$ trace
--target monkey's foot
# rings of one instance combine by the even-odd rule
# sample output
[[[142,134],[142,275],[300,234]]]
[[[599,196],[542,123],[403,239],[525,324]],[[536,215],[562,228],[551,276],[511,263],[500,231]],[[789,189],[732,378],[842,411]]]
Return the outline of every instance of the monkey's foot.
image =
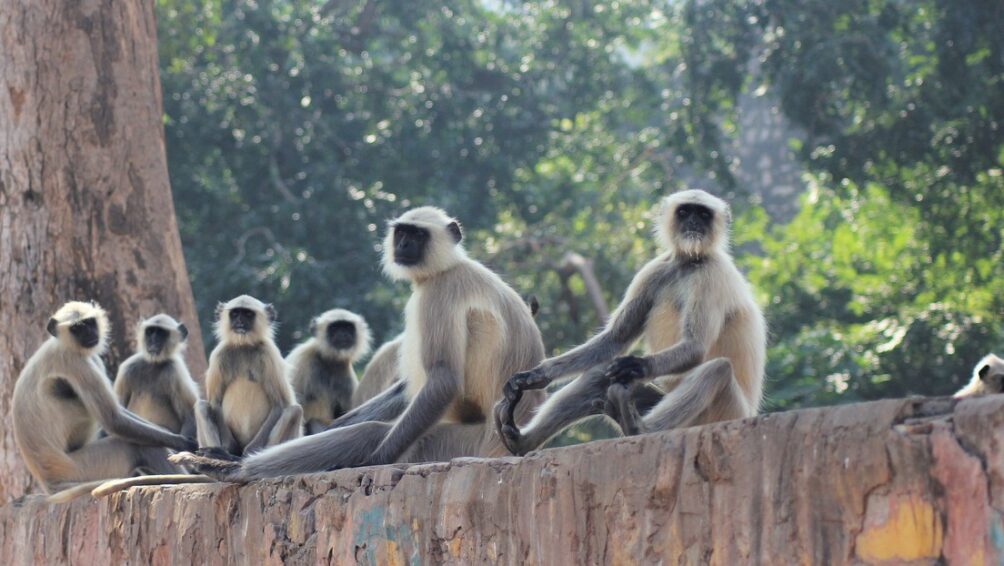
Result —
[[[222,481],[238,482],[244,480],[241,476],[242,466],[240,461],[224,460],[203,456],[189,452],[182,452],[169,456],[169,461],[175,464],[181,465],[188,469]]]
[[[518,456],[524,455],[526,451],[521,446],[522,435],[515,423],[513,415],[514,411],[514,405],[506,398],[502,398],[495,406],[493,411],[496,428],[502,441],[506,448],[511,453]]]
[[[634,403],[632,392],[630,387],[621,383],[614,383],[607,388],[608,414],[617,421],[625,436],[629,436],[636,435],[642,432],[639,424],[640,416]]]

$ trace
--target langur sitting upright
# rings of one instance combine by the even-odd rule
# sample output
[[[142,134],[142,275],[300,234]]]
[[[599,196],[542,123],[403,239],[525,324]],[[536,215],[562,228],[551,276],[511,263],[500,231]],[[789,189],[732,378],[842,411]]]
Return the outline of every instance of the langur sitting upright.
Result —
[[[215,331],[220,342],[211,353],[205,383],[207,399],[196,404],[196,412],[199,446],[206,449],[221,448],[234,455],[248,454],[302,435],[302,408],[294,401],[294,393],[286,377],[287,367],[273,338],[274,308],[246,294],[218,306]]]
[[[995,394],[1004,392],[1004,360],[993,354],[987,354],[974,368],[972,378],[967,385],[954,394],[954,398]]]
[[[384,268],[390,276],[412,282],[412,294],[405,311],[405,328],[400,347],[400,374],[404,379],[334,422],[328,430],[252,454],[238,463],[185,453],[173,455],[171,460],[222,479],[235,481],[356,466],[406,462],[439,461],[462,456],[499,456],[506,450],[488,420],[491,408],[506,377],[532,367],[543,359],[543,344],[529,308],[507,284],[483,265],[468,258],[461,245],[462,233],[458,222],[436,207],[422,207],[407,212],[391,224],[384,246]],[[521,411],[528,414],[538,398],[532,391]]]
[[[377,350],[364,369],[363,375],[353,394],[352,401],[353,408],[359,407],[388,388],[400,378],[398,370],[399,362],[400,346],[404,335],[400,335],[393,340],[384,344]]]
[[[136,332],[137,352],[120,365],[114,388],[120,402],[128,409],[139,416],[166,429],[190,438],[195,438],[196,432],[194,407],[199,398],[197,387],[190,375],[183,358],[188,331],[185,325],[165,314],[159,314],[138,323]]]
[[[352,408],[352,398],[356,387],[357,379],[352,365],[358,358],[366,355],[370,347],[370,334],[369,327],[361,316],[343,309],[334,309],[326,312],[313,319],[310,325],[311,338],[298,346],[287,356],[286,361],[290,371],[289,378],[297,398],[303,409],[306,433],[315,434],[327,428],[333,420]]]
[[[728,250],[729,209],[725,202],[701,190],[680,191],[664,199],[656,230],[667,251],[640,269],[604,330],[585,344],[540,364],[536,368],[513,375],[503,389],[504,397],[495,408],[496,423],[510,451],[519,456],[539,446],[563,428],[587,416],[605,412],[617,421],[626,435],[757,415],[761,400],[766,348],[766,324],[747,282],[735,266]],[[550,398],[522,431],[514,422],[513,411],[526,391],[544,388],[553,380],[571,374],[582,374]],[[623,355],[638,341],[643,339],[647,355],[639,357]]]
[[[166,448],[181,450],[194,448],[194,443],[137,417],[117,402],[101,358],[107,344],[108,322],[105,311],[94,303],[70,302],[61,307],[48,322],[47,330],[51,336],[29,359],[15,385],[13,397],[13,426],[16,443],[29,471],[47,492],[66,488],[50,500],[64,501],[87,492],[97,480],[126,477],[141,472],[171,472],[175,468],[166,462]],[[97,437],[99,424],[111,436]]]

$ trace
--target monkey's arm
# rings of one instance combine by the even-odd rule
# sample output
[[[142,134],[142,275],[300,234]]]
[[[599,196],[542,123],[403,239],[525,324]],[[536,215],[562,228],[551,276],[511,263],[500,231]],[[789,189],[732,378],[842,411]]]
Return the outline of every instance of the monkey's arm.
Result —
[[[182,423],[181,434],[187,438],[195,438],[196,434],[196,429],[195,406],[199,399],[197,391],[186,383],[184,381],[186,379],[192,381],[186,370],[179,375],[179,381],[183,382],[177,384],[177,392],[173,399],[174,409],[176,413],[180,418]]]
[[[636,275],[629,286],[624,299],[613,314],[604,330],[584,344],[558,356],[545,361],[535,368],[528,371],[517,373],[508,380],[503,389],[503,393],[514,410],[523,390],[544,388],[552,381],[566,375],[583,372],[602,363],[608,362],[628,348],[641,336],[650,313],[660,292],[679,278],[682,273],[677,265],[656,260],[649,263]]]
[[[444,361],[427,370],[427,381],[418,394],[367,461],[365,465],[379,465],[393,463],[423,434],[441,419],[461,388],[459,374]]]
[[[189,450],[195,448],[195,443],[150,423],[124,409],[118,402],[106,378],[93,367],[88,366],[71,378],[74,389],[88,411],[100,424],[109,433],[142,445],[161,446],[178,450]]]
[[[328,426],[327,430],[343,427],[363,422],[374,421],[389,421],[397,418],[404,412],[408,405],[408,400],[406,394],[406,382],[402,378],[387,389],[360,406],[336,419]]]
[[[725,313],[723,305],[711,304],[707,301],[693,301],[684,310],[681,317],[681,339],[674,345],[664,350],[648,356],[627,356],[616,359],[607,369],[606,375],[610,380],[625,384],[641,379],[648,380],[659,376],[683,373],[700,365],[722,330],[725,320]]]
[[[462,388],[462,374],[465,363],[468,331],[467,324],[467,309],[458,308],[451,312],[420,312],[427,326],[421,350],[421,356],[426,374],[426,382],[367,461],[368,465],[388,464],[397,460],[416,440],[441,419]],[[424,305],[436,302],[428,298]]]
[[[279,419],[284,408],[279,405],[275,404],[257,432],[251,440],[244,448],[244,454],[250,454],[254,453],[265,447],[268,441],[268,438]]]
[[[131,385],[128,378],[128,361],[127,361],[120,365],[117,375],[114,381],[114,391],[120,403],[124,406],[128,406],[131,399]]]

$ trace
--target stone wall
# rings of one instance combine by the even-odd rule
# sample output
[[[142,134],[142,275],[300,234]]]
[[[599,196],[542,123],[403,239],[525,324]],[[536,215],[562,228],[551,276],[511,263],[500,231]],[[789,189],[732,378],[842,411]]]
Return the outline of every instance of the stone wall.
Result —
[[[38,497],[27,497],[0,508],[0,564],[52,563],[95,564],[428,564],[549,564],[709,563],[728,565],[756,562],[780,564],[913,563],[999,563],[1004,557],[1004,433],[1004,395],[957,403],[946,399],[888,401],[767,415],[756,419],[539,452],[522,459],[457,460],[450,463],[361,469],[273,480],[242,486],[224,484],[137,489],[99,501],[84,499],[62,506],[48,506]]]

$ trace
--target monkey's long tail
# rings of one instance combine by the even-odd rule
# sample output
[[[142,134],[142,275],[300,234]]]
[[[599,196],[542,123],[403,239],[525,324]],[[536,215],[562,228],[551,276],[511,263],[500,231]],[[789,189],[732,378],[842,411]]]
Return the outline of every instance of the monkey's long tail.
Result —
[[[208,483],[216,482],[216,479],[204,475],[192,474],[164,474],[162,475],[153,475],[139,476],[101,482],[90,491],[91,495],[98,498],[102,497],[137,486],[170,485]]]
[[[225,460],[203,456],[189,452],[181,452],[171,455],[168,459],[173,463],[183,466],[187,469],[193,470],[222,481],[241,481],[242,461]]]
[[[57,492],[47,497],[46,502],[57,504],[65,503],[80,497],[91,493],[93,489],[105,483],[108,480],[97,480],[93,481],[80,483],[73,486]]]

